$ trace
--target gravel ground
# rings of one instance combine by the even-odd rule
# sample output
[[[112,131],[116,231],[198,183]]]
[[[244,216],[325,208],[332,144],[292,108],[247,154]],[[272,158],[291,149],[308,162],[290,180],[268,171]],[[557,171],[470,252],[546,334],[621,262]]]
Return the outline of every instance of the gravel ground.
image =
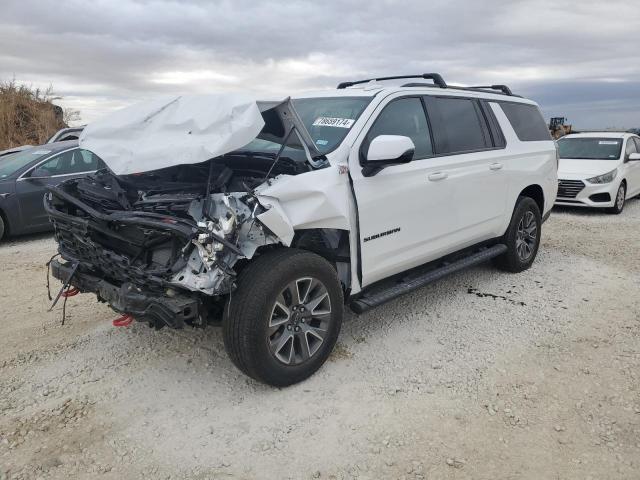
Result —
[[[0,339],[0,478],[208,479],[213,478],[269,479],[273,478],[466,479],[640,479],[640,200],[632,200],[621,216],[577,210],[557,210],[544,226],[543,244],[533,269],[521,274],[501,274],[487,265],[464,272],[360,316],[348,314],[336,350],[328,363],[307,382],[281,390],[257,384],[236,371],[224,353],[220,329],[155,331],[142,324],[120,329],[110,326],[115,314],[88,294],[68,299],[66,325],[60,325],[61,308],[47,313],[44,263],[56,249],[50,236],[20,238],[0,245],[0,296],[4,333]]]

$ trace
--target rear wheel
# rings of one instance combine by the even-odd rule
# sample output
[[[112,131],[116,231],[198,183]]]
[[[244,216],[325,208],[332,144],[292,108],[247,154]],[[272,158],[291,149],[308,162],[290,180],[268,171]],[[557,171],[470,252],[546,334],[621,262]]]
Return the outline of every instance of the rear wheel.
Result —
[[[617,192],[614,206],[608,209],[608,212],[612,214],[619,214],[623,211],[625,203],[626,195],[626,185],[624,181],[620,185]]]
[[[529,268],[535,259],[539,247],[541,232],[541,214],[537,204],[534,200],[528,197],[519,197],[518,201],[514,210],[510,224],[503,238],[503,242],[507,247],[507,252],[495,258],[494,263],[498,268],[511,272],[520,272]]]
[[[5,233],[5,225],[4,220],[1,215],[0,218],[0,239],[1,241],[4,237]]]
[[[306,251],[291,249],[283,249],[264,254],[245,267],[238,278],[238,289],[232,293],[223,324],[223,332],[225,347],[233,362],[241,371],[255,379],[274,386],[287,386],[306,379],[319,369],[329,356],[336,342],[341,326],[343,310],[343,298],[342,289],[334,268],[324,258]]]

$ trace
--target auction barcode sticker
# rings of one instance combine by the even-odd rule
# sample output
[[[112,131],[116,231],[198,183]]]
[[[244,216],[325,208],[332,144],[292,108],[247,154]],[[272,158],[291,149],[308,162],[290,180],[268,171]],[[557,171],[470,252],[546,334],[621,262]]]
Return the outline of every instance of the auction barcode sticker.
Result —
[[[319,117],[313,122],[313,126],[326,126],[344,128],[351,128],[355,120],[353,119],[340,118],[330,117]]]

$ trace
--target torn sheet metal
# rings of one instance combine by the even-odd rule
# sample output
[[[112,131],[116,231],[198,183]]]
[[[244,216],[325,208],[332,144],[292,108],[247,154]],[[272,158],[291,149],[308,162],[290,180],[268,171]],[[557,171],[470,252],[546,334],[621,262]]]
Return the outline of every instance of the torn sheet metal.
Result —
[[[329,228],[345,230],[350,230],[349,194],[349,186],[347,178],[334,168],[328,168],[309,172],[302,175],[293,176],[281,175],[274,180],[260,185],[256,190],[260,203],[264,206],[278,205],[286,220],[293,230],[317,228]],[[269,228],[279,229],[272,219],[266,217],[260,220]]]
[[[256,138],[264,126],[264,121],[255,99],[248,96],[236,94],[218,95],[196,95],[163,97],[139,103],[115,112],[87,126],[80,136],[80,147],[91,151],[100,157],[116,175],[138,173],[177,165],[198,163],[240,148]]]
[[[188,95],[157,98],[139,103],[115,112],[86,126],[80,137],[80,147],[98,155],[116,175],[139,173],[178,165],[199,163],[242,148],[257,137],[281,143],[291,128],[295,126],[294,135],[289,135],[288,145],[304,149],[310,162],[314,164],[314,158],[320,155],[289,98],[274,100],[260,100],[241,94],[214,94],[210,95]]]

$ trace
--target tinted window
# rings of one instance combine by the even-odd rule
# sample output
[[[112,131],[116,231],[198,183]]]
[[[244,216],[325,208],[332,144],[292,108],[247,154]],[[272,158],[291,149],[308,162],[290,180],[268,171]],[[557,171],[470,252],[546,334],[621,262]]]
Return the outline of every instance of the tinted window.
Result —
[[[426,97],[428,113],[430,117],[434,135],[435,149],[438,154],[445,154],[479,150],[489,147],[488,133],[477,108],[474,100],[462,98],[450,98]]]
[[[365,144],[365,153],[371,141],[376,137],[380,135],[400,135],[410,137],[415,145],[414,159],[419,159],[429,157],[433,155],[433,151],[427,121],[422,103],[419,98],[403,98],[391,102],[385,107],[376,120],[369,132]]]
[[[640,152],[640,138],[634,137],[634,142],[635,140],[637,152]]]
[[[560,158],[592,160],[619,160],[622,148],[622,140],[614,138],[582,137],[565,137],[557,141],[558,145]]]
[[[537,106],[533,105],[514,103],[510,103],[502,102],[500,105],[512,126],[519,140],[524,141],[543,141],[551,139],[548,128]]]
[[[36,147],[4,156],[0,160],[0,179],[5,178],[15,173],[19,170],[26,167],[31,163],[52,153],[51,150]]]
[[[49,159],[37,167],[35,176],[46,176],[63,175],[77,173],[81,173],[96,170],[102,166],[102,162],[96,155],[91,152],[86,150],[76,149],[64,152]]]

